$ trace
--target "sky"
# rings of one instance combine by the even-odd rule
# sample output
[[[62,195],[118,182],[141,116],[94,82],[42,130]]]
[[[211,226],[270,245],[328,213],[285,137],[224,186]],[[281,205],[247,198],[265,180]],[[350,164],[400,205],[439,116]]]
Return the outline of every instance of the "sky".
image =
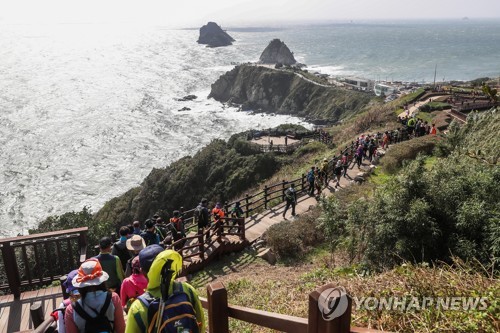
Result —
[[[301,22],[316,22],[363,20],[405,19],[470,18],[500,18],[500,0],[295,0],[0,0],[0,23],[129,23],[162,25],[176,27],[198,27],[211,20],[225,26],[244,26],[260,24],[273,25]]]

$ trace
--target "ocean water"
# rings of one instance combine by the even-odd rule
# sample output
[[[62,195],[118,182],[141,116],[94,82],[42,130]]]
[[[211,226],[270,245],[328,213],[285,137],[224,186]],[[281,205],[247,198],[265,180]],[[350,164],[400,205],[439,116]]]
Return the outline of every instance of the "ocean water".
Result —
[[[183,156],[194,153],[215,138],[227,139],[231,134],[253,128],[260,129],[272,127],[282,123],[303,123],[301,119],[286,116],[256,115],[225,107],[216,101],[207,99],[211,84],[237,62],[255,61],[271,39],[280,38],[289,46],[299,61],[307,64],[312,70],[339,76],[352,75],[376,79],[390,79],[408,81],[432,81],[436,63],[439,79],[471,79],[483,76],[500,76],[500,21],[472,21],[453,22],[373,23],[358,23],[312,26],[292,26],[276,28],[226,28],[238,42],[229,47],[212,49],[197,44],[198,30],[174,30],[158,27],[76,24],[36,25],[0,25],[0,236],[24,233],[46,217],[89,206],[96,211],[108,200],[139,184],[153,167],[163,167]],[[188,94],[198,95],[196,100],[184,102],[176,100]],[[183,106],[192,110],[179,111]]]

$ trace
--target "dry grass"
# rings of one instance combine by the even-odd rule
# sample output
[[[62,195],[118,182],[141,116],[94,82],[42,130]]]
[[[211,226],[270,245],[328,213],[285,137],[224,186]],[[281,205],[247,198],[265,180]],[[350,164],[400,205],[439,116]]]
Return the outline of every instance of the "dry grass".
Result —
[[[201,274],[205,277],[213,275],[213,281],[221,281],[227,287],[229,303],[242,306],[301,317],[307,317],[308,294],[323,284],[331,283],[345,287],[353,297],[412,296],[418,297],[457,296],[461,297],[478,296],[488,297],[489,310],[485,311],[438,311],[433,308],[420,311],[380,310],[371,311],[353,308],[353,326],[368,327],[383,330],[403,332],[498,332],[500,325],[498,320],[500,313],[500,303],[498,299],[500,292],[500,285],[498,280],[489,277],[483,268],[457,261],[453,265],[439,264],[434,267],[405,265],[380,274],[363,276],[359,268],[353,267],[332,269],[328,266],[330,254],[320,250],[299,264],[291,266],[279,265],[272,266],[259,259],[251,260],[249,264],[240,266],[236,269],[225,268],[230,274],[221,275],[215,274],[210,270]],[[232,332],[275,332],[261,327],[231,320],[230,327]],[[201,287],[200,294],[206,294],[205,288]],[[337,263],[344,262],[341,255]],[[247,252],[245,256],[253,256]]]

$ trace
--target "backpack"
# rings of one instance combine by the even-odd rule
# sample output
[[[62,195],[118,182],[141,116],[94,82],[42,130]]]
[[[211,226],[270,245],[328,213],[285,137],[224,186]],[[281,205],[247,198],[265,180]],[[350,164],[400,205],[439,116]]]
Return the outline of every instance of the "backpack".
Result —
[[[107,292],[106,299],[103,306],[99,312],[92,308],[90,308],[96,315],[95,317],[91,317],[83,308],[77,301],[74,306],[76,313],[85,320],[85,333],[97,333],[95,332],[104,333],[111,333],[114,331],[111,323],[107,317],[106,314],[110,304],[112,296],[110,292]]]
[[[311,169],[311,171],[309,171],[307,175],[307,179],[309,182],[313,182],[315,179],[314,173]]]
[[[287,199],[291,200],[295,199],[294,198],[295,191],[290,188],[289,188],[285,191],[285,195]]]
[[[203,228],[207,226],[207,221],[202,221],[204,218],[203,217],[203,211],[204,207],[200,205],[198,205],[193,212],[194,221],[198,224],[200,224],[200,221],[204,222],[202,224]]]
[[[170,295],[165,303],[162,318],[159,318],[158,312],[160,304],[160,298],[154,298],[147,292],[137,298],[148,308],[148,319],[149,327],[146,327],[140,318],[140,316],[136,316],[137,322],[140,327],[142,332],[149,332],[157,326],[157,321],[160,320],[160,333],[176,333],[180,332],[199,333],[199,328],[194,309],[189,296],[184,291],[181,283],[173,281],[173,293]],[[189,288],[190,298],[194,300],[194,296]]]

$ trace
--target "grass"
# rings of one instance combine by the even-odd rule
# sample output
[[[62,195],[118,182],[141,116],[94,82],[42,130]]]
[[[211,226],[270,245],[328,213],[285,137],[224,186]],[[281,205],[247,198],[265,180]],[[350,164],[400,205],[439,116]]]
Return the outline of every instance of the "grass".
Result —
[[[352,297],[356,297],[358,301],[364,297],[416,297],[420,300],[424,297],[486,297],[488,308],[484,310],[454,311],[442,311],[432,307],[416,311],[388,310],[368,310],[356,307],[353,301],[352,325],[401,332],[498,332],[499,328],[500,303],[498,299],[500,284],[498,280],[490,276],[488,271],[482,266],[474,262],[466,263],[456,260],[451,264],[437,263],[433,266],[404,264],[382,274],[367,274],[360,266],[347,264],[331,267],[328,259],[330,255],[325,246],[321,246],[295,265],[279,263],[273,266],[257,258],[247,261],[248,257],[255,257],[250,253],[244,253],[223,259],[217,268],[209,268],[204,272],[198,273],[192,281],[198,288],[201,295],[206,295],[205,284],[214,281],[221,281],[226,287],[230,304],[306,318],[308,311],[308,294],[320,286],[329,283],[345,287]],[[274,332],[273,330],[230,319],[230,332]],[[244,263],[231,269],[231,274],[218,275],[224,270],[224,266],[231,265],[236,262]],[[203,284],[199,284],[198,276],[203,276]]]
[[[401,106],[402,105],[412,102],[419,96],[425,92],[425,89],[423,88],[419,88],[414,92],[406,95],[397,100]]]
[[[374,172],[371,174],[369,178],[369,182],[374,184],[378,186],[387,183],[391,177],[388,173],[384,172],[381,168],[376,168]]]

